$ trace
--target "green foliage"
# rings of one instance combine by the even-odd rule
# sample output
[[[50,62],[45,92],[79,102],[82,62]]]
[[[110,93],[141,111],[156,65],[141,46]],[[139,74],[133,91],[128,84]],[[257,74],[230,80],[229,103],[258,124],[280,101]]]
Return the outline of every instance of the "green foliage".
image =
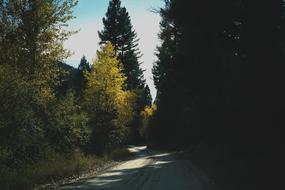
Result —
[[[81,127],[85,121],[81,115],[77,118],[75,116],[76,109],[67,102],[60,104],[55,96],[55,88],[59,83],[61,70],[58,66],[58,62],[64,59],[69,53],[63,47],[63,42],[71,33],[63,29],[66,22],[72,18],[72,9],[76,4],[77,1],[71,0],[52,0],[48,1],[42,0],[34,1],[30,0],[24,1],[16,1],[9,0],[5,1],[1,1],[0,10],[0,92],[1,101],[0,116],[1,133],[0,144],[0,150],[5,153],[0,156],[3,163],[11,167],[17,167],[23,162],[30,162],[39,160],[45,157],[45,153],[49,148],[51,140],[50,136],[48,135],[49,131],[55,123],[61,128],[67,127],[69,131],[65,134],[74,137],[73,129]],[[63,118],[58,114],[60,111],[51,110],[55,107],[64,111],[68,112],[69,116],[62,114]],[[71,122],[70,125],[64,125],[63,121]],[[66,136],[62,136],[65,142]],[[75,128],[75,124],[80,123]]]
[[[87,125],[88,121],[86,113],[82,112],[80,108],[76,103],[75,99],[72,93],[68,93],[66,96],[56,99],[48,105],[48,108],[44,107],[33,100],[36,99],[35,95],[37,95],[36,91],[31,84],[22,79],[20,75],[13,74],[12,70],[7,70],[7,67],[0,66],[0,95],[1,99],[0,116],[0,121],[1,125],[0,130],[0,150],[6,152],[5,154],[1,154],[0,158],[2,162],[10,165],[16,167],[18,161],[34,161],[43,158],[48,145],[52,145],[53,148],[59,151],[68,151],[77,147],[81,147],[88,143],[90,131]]]
[[[108,158],[102,158],[95,156],[87,156],[77,151],[67,154],[58,154],[51,152],[46,159],[36,163],[32,164],[26,164],[22,165],[20,169],[14,169],[2,167],[0,169],[0,188],[4,190],[16,189],[27,190],[33,189],[36,185],[40,186],[41,185],[52,182],[69,177],[78,177],[82,174],[99,168],[103,166],[108,162]]]
[[[167,0],[165,2],[165,8],[160,10],[160,14],[162,19],[160,25],[161,30],[159,34],[159,37],[162,43],[158,48],[157,46],[157,51],[156,55],[158,59],[154,64],[152,74],[153,72],[154,83],[156,87],[157,91],[157,100],[159,100],[161,95],[162,91],[167,91],[171,89],[173,84],[168,80],[172,80],[173,74],[173,67],[176,67],[173,64],[174,60],[174,56],[178,48],[177,44],[179,36],[179,29],[175,21],[170,17],[171,1]]]
[[[89,72],[91,71],[91,67],[88,61],[87,61],[85,56],[84,55],[81,59],[80,63],[78,67],[78,70],[84,72],[90,71]]]
[[[149,87],[147,84],[144,88],[144,90],[142,94],[144,95],[142,95],[144,100],[144,105],[151,106],[152,104],[152,98]]]
[[[140,139],[138,135],[138,131],[137,127],[141,119],[140,117],[140,113],[146,105],[151,105],[151,96],[148,88],[143,77],[143,71],[140,67],[141,63],[139,61],[141,54],[138,47],[138,40],[137,35],[131,23],[131,20],[126,8],[121,6],[121,0],[110,0],[108,8],[106,15],[103,19],[104,29],[98,32],[99,36],[101,40],[100,44],[105,44],[108,40],[112,43],[114,47],[119,60],[122,64],[122,71],[126,77],[125,84],[127,90],[132,90],[136,94],[136,98],[134,106],[134,118],[131,124],[131,131],[134,135],[131,141],[136,141]]]
[[[45,144],[43,122],[39,112],[41,109],[41,105],[34,101],[36,95],[36,91],[31,84],[25,81],[21,75],[17,73],[8,66],[5,67],[1,65],[0,68],[0,95],[1,99],[0,116],[0,149],[5,151],[7,153],[0,156],[3,163],[13,166],[17,164],[18,159],[30,161],[32,155],[36,160],[36,156],[42,155]]]
[[[91,66],[87,60],[85,56],[83,56],[77,69],[75,78],[74,79],[74,88],[77,93],[77,95],[81,97],[83,96],[83,92],[86,87],[87,83],[86,77],[84,76],[86,72],[90,72],[91,70]]]
[[[17,72],[22,73],[25,78],[34,84],[36,89],[46,97],[39,96],[39,101],[46,103],[52,96],[51,86],[57,85],[58,70],[56,66],[57,61],[61,61],[69,55],[69,52],[63,48],[63,41],[67,39],[71,32],[65,31],[64,26],[69,19],[73,18],[71,9],[76,5],[77,1],[75,0],[54,0],[48,1],[42,0],[34,1],[30,0],[26,1],[7,1],[2,1],[1,6],[1,15],[0,24],[1,28],[0,39],[1,39],[0,50],[1,54],[0,59],[0,64],[11,65]]]
[[[118,59],[111,43],[107,41],[106,45],[102,46],[101,50],[97,52],[97,57],[92,66],[91,72],[86,74],[87,80],[87,88],[84,95],[86,109],[89,115],[94,134],[94,140],[98,145],[110,147],[124,142],[126,134],[128,129],[126,127],[132,119],[133,115],[133,104],[135,96],[132,92],[124,90],[124,86],[126,78],[122,72],[122,66]]]
[[[50,118],[51,118],[50,124],[47,130],[47,136],[51,144],[57,149],[62,152],[71,150],[77,147],[84,147],[89,141],[91,131],[88,125],[88,118],[87,113],[83,112],[81,108],[77,103],[73,93],[69,92],[67,95],[62,97],[55,102],[52,106],[51,114]]]
[[[143,72],[140,66],[138,59],[140,57],[140,53],[138,49],[138,42],[137,35],[133,29],[130,19],[130,17],[125,7],[121,7],[121,0],[111,0],[105,18],[103,18],[104,29],[98,33],[101,40],[101,45],[109,41],[113,44],[119,59],[123,65],[123,71],[127,79],[126,78],[127,89],[131,90],[134,89],[141,88],[145,82],[143,78]]]
[[[55,91],[56,97],[65,96],[68,92],[72,90],[76,92],[78,92],[79,88],[84,88],[77,85],[79,85],[78,82],[77,83],[79,76],[78,78],[79,73],[78,70],[71,66],[65,63],[59,62],[58,63],[58,68],[60,72],[60,74],[58,77],[58,81],[59,85],[56,86]],[[78,94],[79,93],[76,93],[76,97]]]
[[[95,149],[99,153],[108,152],[115,160],[128,155],[128,151],[122,149],[112,152],[129,138],[131,131],[129,126],[133,121],[136,114],[147,104],[151,105],[151,98],[149,90],[142,78],[142,71],[139,67],[136,35],[132,28],[129,16],[125,8],[121,8],[118,1],[114,1],[117,6],[118,15],[122,37],[114,48],[110,42],[104,41],[104,45],[97,53],[97,58],[91,67],[84,56],[77,70],[65,64],[63,60],[69,56],[70,52],[64,49],[63,42],[73,33],[65,30],[68,21],[73,18],[71,9],[77,4],[76,0],[6,0],[0,2],[0,156],[0,189],[30,189],[36,184],[44,183],[73,174],[78,174],[96,164],[101,163],[97,158],[85,156],[77,150],[87,152]],[[110,16],[112,11],[108,11]]]

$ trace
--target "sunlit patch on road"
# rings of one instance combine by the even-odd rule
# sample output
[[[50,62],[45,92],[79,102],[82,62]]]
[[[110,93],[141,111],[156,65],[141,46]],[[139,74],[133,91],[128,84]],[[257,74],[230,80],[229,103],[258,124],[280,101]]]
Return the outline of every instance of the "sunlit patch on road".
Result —
[[[149,150],[144,146],[137,147],[133,146],[130,146],[129,150],[135,153],[135,158],[129,161],[123,163],[111,169],[103,174],[88,180],[79,184],[73,184],[60,188],[69,190],[73,189],[88,190],[147,190],[153,189],[172,190],[174,189],[185,190],[193,189],[198,190],[204,190],[209,189],[207,186],[207,181],[202,181],[199,175],[193,173],[192,169],[188,167],[190,165],[189,161],[177,159],[173,153],[163,153],[156,151]]]

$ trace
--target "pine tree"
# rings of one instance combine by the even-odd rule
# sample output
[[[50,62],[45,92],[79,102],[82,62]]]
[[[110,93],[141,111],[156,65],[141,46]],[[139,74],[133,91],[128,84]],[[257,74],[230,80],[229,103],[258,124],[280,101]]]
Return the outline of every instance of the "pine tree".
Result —
[[[152,98],[149,87],[150,86],[146,85],[143,91],[144,103],[144,105],[149,106],[153,105],[152,104]]]
[[[85,56],[84,55],[81,59],[80,63],[78,67],[78,71],[85,72],[83,71],[87,71],[90,72],[91,70],[91,69],[90,65]]]
[[[121,0],[111,0],[105,18],[103,18],[104,29],[98,33],[101,40],[101,45],[109,41],[113,44],[117,53],[119,60],[122,62],[124,70],[123,71],[127,78],[126,85],[127,83],[127,89],[133,89],[142,88],[145,82],[143,78],[143,71],[140,66],[139,58],[141,54],[138,48],[138,40],[136,32],[135,32],[131,23],[130,17],[125,7],[121,6]]]
[[[126,84],[126,89],[133,90],[136,94],[136,102],[134,106],[134,110],[135,114],[134,119],[132,123],[132,130],[134,130],[134,133],[138,134],[136,127],[141,120],[140,113],[149,102],[146,99],[148,91],[145,84],[145,80],[143,76],[143,71],[140,67],[141,63],[139,61],[141,54],[138,48],[138,40],[137,35],[131,23],[131,20],[126,8],[121,6],[121,0],[110,0],[107,12],[105,18],[103,18],[104,30],[97,32],[101,40],[101,45],[109,41],[114,45],[118,58],[123,65],[123,72],[127,78],[125,82]]]
[[[161,22],[160,23],[160,28],[161,30],[159,34],[159,37],[162,42],[162,43],[158,48],[157,46],[157,51],[156,55],[158,59],[154,64],[152,71],[155,85],[157,90],[157,98],[156,96],[157,102],[160,98],[160,96],[162,92],[163,91],[167,89],[164,89],[169,87],[169,81],[172,77],[170,76],[174,66],[173,64],[174,60],[174,54],[177,49],[178,49],[177,45],[175,41],[178,37],[178,31],[174,22],[174,19],[170,18],[169,14],[171,7],[171,1],[167,0],[165,2],[165,8],[160,10],[160,14],[162,18]]]
[[[81,59],[79,66],[78,66],[76,75],[75,80],[75,88],[78,95],[81,96],[86,86],[87,81],[84,75],[84,73],[89,72],[91,72],[91,67],[85,56],[84,55]]]

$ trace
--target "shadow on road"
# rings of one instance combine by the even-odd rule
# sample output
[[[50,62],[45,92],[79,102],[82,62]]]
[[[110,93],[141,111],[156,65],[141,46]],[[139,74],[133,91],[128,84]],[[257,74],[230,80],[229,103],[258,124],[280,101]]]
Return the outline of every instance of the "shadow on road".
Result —
[[[136,159],[126,162],[110,170],[103,174],[93,178],[83,179],[76,183],[61,187],[60,189],[71,189],[92,190],[96,189],[105,190],[139,190],[156,189],[171,190],[175,189],[184,190],[194,188],[196,190],[208,189],[200,181],[197,177],[190,172],[189,165],[187,160],[178,160],[172,153],[164,153],[148,150],[144,148],[139,149],[134,146],[133,151],[136,155]]]

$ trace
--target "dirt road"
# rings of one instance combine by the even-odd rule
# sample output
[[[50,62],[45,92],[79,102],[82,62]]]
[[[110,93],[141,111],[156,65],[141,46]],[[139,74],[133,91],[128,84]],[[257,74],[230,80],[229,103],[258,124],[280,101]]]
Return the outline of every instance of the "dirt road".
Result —
[[[135,158],[129,161],[123,163],[115,167],[96,177],[87,179],[80,182],[61,187],[60,189],[69,190],[142,190],[218,190],[218,188],[198,169],[192,165],[190,161],[182,159],[173,153],[161,152],[153,151],[149,150],[145,147],[131,147],[130,150],[136,154]]]

